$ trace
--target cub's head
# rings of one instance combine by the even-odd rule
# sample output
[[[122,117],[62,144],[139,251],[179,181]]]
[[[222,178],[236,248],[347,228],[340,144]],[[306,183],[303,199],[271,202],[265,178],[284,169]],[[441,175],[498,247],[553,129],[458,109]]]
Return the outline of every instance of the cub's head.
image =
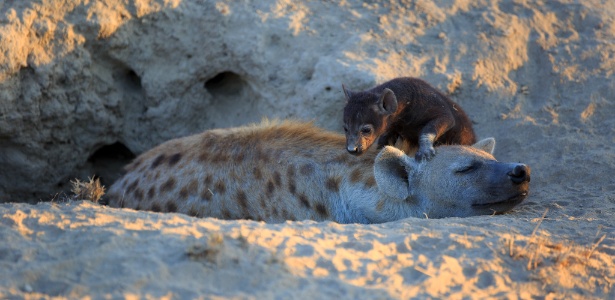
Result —
[[[387,123],[387,118],[397,110],[397,100],[395,94],[389,89],[385,89],[381,94],[377,94],[363,91],[359,92],[353,92],[347,89],[342,85],[347,102],[344,111],[343,117],[346,140],[347,151],[354,155],[359,155],[366,151],[386,129]]]
[[[408,215],[423,214],[431,218],[454,217],[463,217],[488,214],[499,214],[510,210],[525,199],[529,194],[530,168],[524,164],[498,162],[492,155],[495,145],[495,139],[489,138],[478,142],[472,146],[441,146],[436,148],[436,154],[432,160],[416,161],[394,147],[385,147],[376,158],[374,169],[376,180],[381,193],[387,195],[390,201],[401,201],[408,211],[413,211]]]

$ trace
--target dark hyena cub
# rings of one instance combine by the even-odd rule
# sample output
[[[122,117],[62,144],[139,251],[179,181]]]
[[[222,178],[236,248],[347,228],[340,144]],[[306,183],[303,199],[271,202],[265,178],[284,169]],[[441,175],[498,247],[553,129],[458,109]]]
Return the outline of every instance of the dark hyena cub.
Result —
[[[395,144],[399,137],[411,148],[419,147],[414,157],[418,160],[429,159],[435,154],[434,145],[450,144],[473,145],[476,141],[471,121],[459,105],[421,79],[406,77],[401,77],[387,82],[365,91],[353,92],[347,89],[342,85],[347,101],[344,111],[344,127],[348,152],[355,155],[360,155],[365,151],[378,139],[378,148]]]

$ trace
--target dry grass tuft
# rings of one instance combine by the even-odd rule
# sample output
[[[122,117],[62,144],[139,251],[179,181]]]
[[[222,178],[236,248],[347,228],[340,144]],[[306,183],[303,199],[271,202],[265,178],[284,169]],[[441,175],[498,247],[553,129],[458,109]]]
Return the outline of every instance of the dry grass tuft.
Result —
[[[608,293],[615,283],[611,279],[615,274],[615,270],[605,271],[603,266],[612,264],[612,256],[601,250],[600,244],[607,238],[606,234],[600,235],[599,229],[593,243],[586,245],[580,245],[571,241],[555,241],[550,237],[537,234],[538,230],[548,211],[546,209],[530,236],[518,235],[510,235],[505,238],[506,250],[507,254],[515,260],[527,260],[526,269],[535,272],[532,277],[541,281],[546,285],[556,285],[566,288],[572,288],[578,285],[591,285],[595,289],[600,290],[604,293]],[[579,277],[584,278],[583,282],[570,279]]]
[[[73,198],[76,200],[88,200],[97,203],[105,193],[105,187],[101,184],[99,179],[89,178],[89,182],[83,182],[78,179],[71,180],[72,187],[72,191],[74,194]]]
[[[218,233],[214,233],[211,235],[206,237],[201,241],[192,245],[187,249],[186,254],[190,259],[197,261],[204,261],[212,263],[216,262],[218,255],[224,248],[224,238],[222,234]]]

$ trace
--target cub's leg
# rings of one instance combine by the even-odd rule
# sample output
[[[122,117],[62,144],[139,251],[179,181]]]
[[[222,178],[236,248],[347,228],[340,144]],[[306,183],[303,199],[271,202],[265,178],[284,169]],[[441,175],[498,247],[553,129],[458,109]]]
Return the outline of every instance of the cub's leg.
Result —
[[[454,117],[450,116],[442,116],[429,121],[421,130],[419,136],[419,148],[415,155],[415,159],[418,161],[431,159],[435,154],[435,150],[433,146],[434,142],[446,132],[455,125]]]

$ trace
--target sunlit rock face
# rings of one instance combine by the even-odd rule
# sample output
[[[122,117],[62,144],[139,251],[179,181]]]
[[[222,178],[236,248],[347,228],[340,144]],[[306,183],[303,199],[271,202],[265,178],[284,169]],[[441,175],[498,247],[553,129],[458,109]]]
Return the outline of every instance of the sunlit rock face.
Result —
[[[609,77],[615,69],[614,52],[613,7],[552,2],[547,5],[528,3],[411,1],[402,7],[386,1],[299,2],[282,0],[274,1],[139,0],[51,1],[11,1],[0,6],[0,202],[48,200],[68,188],[68,179],[98,175],[107,186],[120,175],[122,166],[144,151],[164,141],[211,128],[235,126],[258,121],[265,117],[311,120],[327,129],[340,130],[344,100],[341,84],[358,91],[398,76],[421,77],[451,96],[474,120],[478,136],[498,136],[498,158],[528,162],[540,169],[540,161],[531,159],[537,150],[556,152],[553,139],[526,145],[527,136],[555,125],[551,133],[581,130],[602,137],[615,123],[607,112],[613,109],[614,88]],[[568,139],[569,151],[583,152],[578,139]],[[561,171],[557,180],[576,179],[574,174]],[[558,169],[546,171],[545,175],[556,175]]]

